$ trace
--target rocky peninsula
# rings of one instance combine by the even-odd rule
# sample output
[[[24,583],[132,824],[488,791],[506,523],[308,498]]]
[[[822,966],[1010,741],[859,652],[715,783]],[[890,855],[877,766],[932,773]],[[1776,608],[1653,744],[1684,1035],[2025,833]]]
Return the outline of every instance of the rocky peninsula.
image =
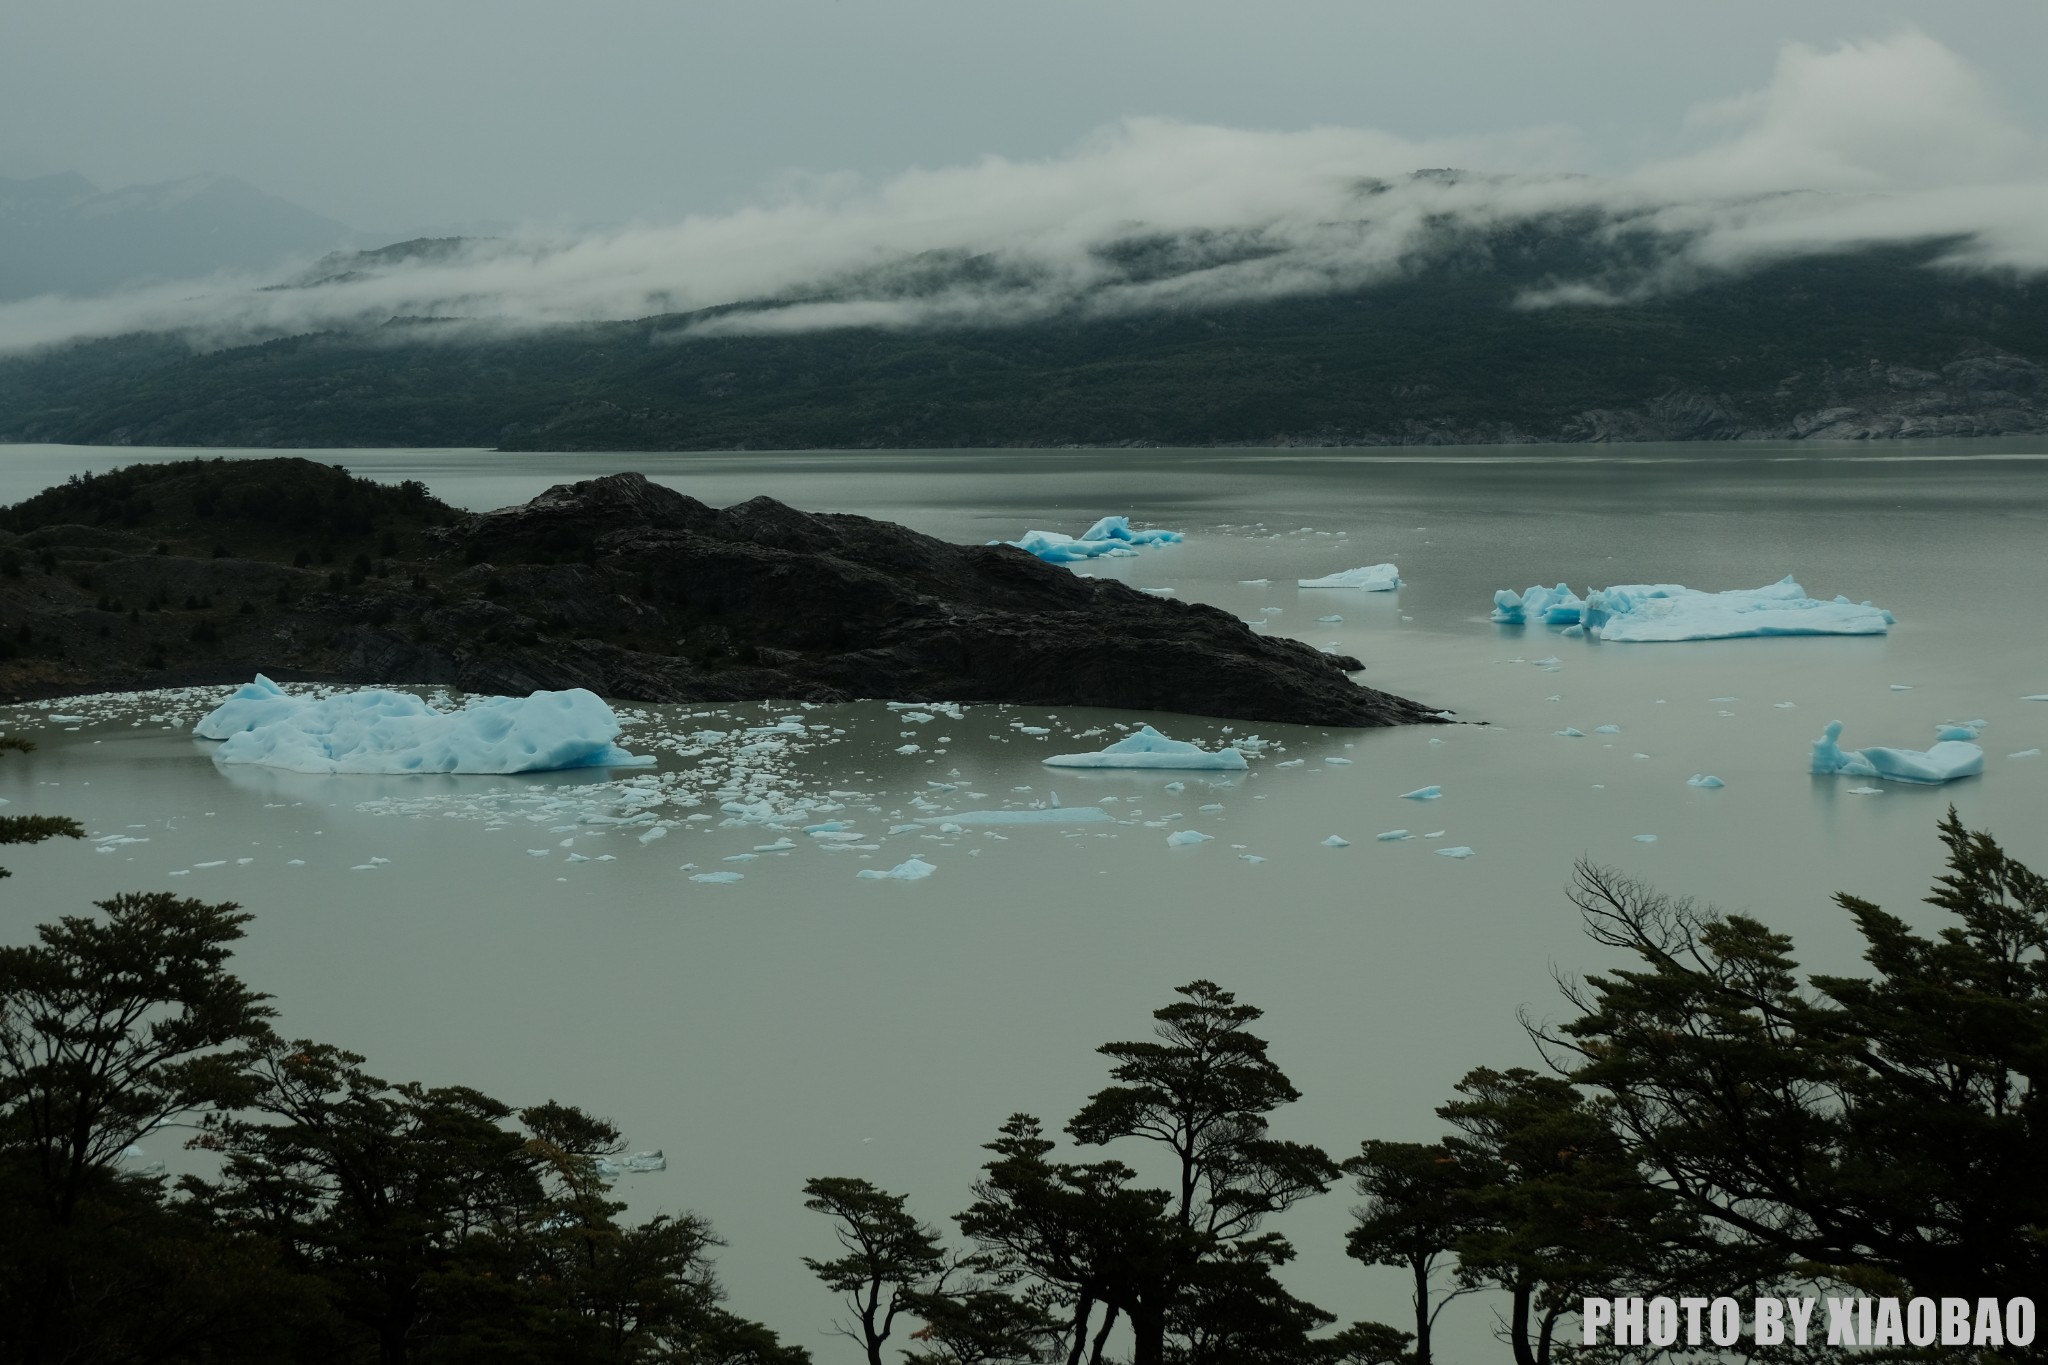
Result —
[[[888,699],[1114,707],[1309,725],[1380,726],[1442,719],[1425,705],[1356,684],[1361,661],[1256,633],[1221,609],[1152,596],[1111,580],[1085,578],[1007,546],[957,546],[875,518],[801,511],[764,497],[719,510],[630,472],[555,487],[524,505],[475,515],[441,503],[416,482],[385,486],[305,459],[195,460],[76,478],[0,513],[0,696],[23,698],[272,677],[355,683],[434,683],[485,694],[582,687],[615,699],[649,702]]]

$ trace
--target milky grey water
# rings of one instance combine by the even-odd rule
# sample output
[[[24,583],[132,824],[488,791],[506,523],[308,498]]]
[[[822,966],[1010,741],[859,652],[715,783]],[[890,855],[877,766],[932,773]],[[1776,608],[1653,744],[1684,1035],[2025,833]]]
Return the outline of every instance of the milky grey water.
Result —
[[[982,707],[916,721],[880,705],[641,708],[625,742],[660,755],[662,837],[584,819],[638,809],[624,771],[511,778],[315,778],[217,767],[181,727],[198,703],[65,703],[0,716],[42,748],[0,763],[9,809],[71,814],[107,840],[10,851],[0,913],[5,938],[118,890],[162,887],[239,901],[257,913],[239,968],[277,998],[289,1030],[356,1048],[389,1077],[470,1083],[516,1102],[558,1097],[612,1116],[671,1167],[621,1184],[638,1209],[693,1207],[716,1221],[734,1306],[840,1361],[824,1331],[835,1306],[796,1261],[829,1245],[797,1193],[807,1175],[860,1174],[902,1191],[933,1221],[964,1207],[982,1144],[1015,1109],[1061,1122],[1103,1081],[1096,1043],[1140,1035],[1173,986],[1206,975],[1268,1010],[1264,1031],[1306,1097],[1279,1118],[1281,1133],[1348,1153],[1361,1138],[1433,1136],[1432,1109],[1467,1068],[1530,1061],[1515,1013],[1553,1009],[1549,971],[1599,967],[1559,890],[1580,855],[1794,930],[1811,966],[1852,968],[1855,947],[1829,897],[1849,889],[1919,920],[1946,804],[2048,865],[2048,759],[2012,755],[2047,745],[2048,655],[2041,548],[2048,525],[2048,444],[2003,441],[1916,446],[1663,446],[1372,453],[1204,451],[511,456],[447,451],[307,452],[381,479],[415,478],[469,508],[512,504],[555,482],[631,467],[716,505],[764,493],[808,509],[864,512],[959,541],[1081,527],[1106,512],[1187,531],[1188,542],[1082,568],[1202,601],[1367,661],[1365,680],[1485,724],[1358,733],[1147,716],[1175,735],[1213,743],[1254,731],[1274,744],[1246,776],[1053,774],[1043,754],[1101,746],[1113,713]],[[1890,637],[1609,646],[1487,622],[1492,590],[1560,580],[1755,587],[1789,572],[1816,595],[1872,599],[1899,617]],[[1938,791],[1808,776],[1806,746],[1829,718],[1846,721],[1845,743],[1925,747],[1938,721],[1985,719],[1986,775]],[[1281,1220],[1302,1249],[1294,1287],[1341,1315],[1401,1319],[1403,1285],[1341,1257],[1347,1196],[1336,1192]],[[1067,806],[1113,798],[1109,827],[888,830],[950,811],[1041,802],[1055,789]],[[12,501],[72,471],[190,453],[0,447],[0,499]],[[858,841],[726,823],[718,792],[748,785],[810,822],[843,821]],[[1293,581],[1386,559],[1401,565],[1399,594],[1298,591]],[[1459,1305],[1450,1339],[1489,1355],[1484,1307]],[[914,855],[938,868],[921,883],[858,880]],[[1166,834],[1190,827],[1213,839],[1169,849]],[[1444,796],[1425,805],[1399,795],[1433,783]],[[690,881],[704,871],[739,871],[729,886]]]

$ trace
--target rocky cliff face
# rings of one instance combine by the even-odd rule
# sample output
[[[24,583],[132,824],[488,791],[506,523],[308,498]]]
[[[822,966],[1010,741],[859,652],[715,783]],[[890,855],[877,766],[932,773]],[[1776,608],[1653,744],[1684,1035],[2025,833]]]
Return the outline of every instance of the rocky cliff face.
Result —
[[[1433,709],[1353,683],[1361,662],[1255,633],[1221,609],[1151,596],[1109,580],[1083,578],[1006,546],[956,546],[880,520],[800,511],[765,497],[719,510],[629,473],[553,488],[524,506],[465,517],[411,489],[403,496],[303,460],[200,462],[117,471],[66,502],[67,487],[0,514],[0,615],[13,656],[0,664],[0,691],[17,695],[241,679],[253,673],[362,682],[434,682],[492,694],[578,686],[628,701],[900,699],[1100,706],[1322,725],[1371,726],[1439,720]],[[312,528],[297,553],[275,525],[290,518]]]

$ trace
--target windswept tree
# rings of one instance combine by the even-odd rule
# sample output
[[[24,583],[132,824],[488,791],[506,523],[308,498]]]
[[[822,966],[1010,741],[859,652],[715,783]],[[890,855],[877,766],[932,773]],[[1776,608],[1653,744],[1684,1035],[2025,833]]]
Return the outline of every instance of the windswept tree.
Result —
[[[1801,977],[1790,938],[1747,916],[1717,915],[1596,866],[1580,865],[1574,895],[1595,940],[1628,953],[1635,963],[1567,988],[1578,1017],[1537,1034],[1574,1083],[1606,1093],[1615,1125],[1652,1184],[1735,1248],[1867,1288],[1934,1297],[2036,1296],[2048,1278],[2048,884],[1986,834],[1965,830],[1952,808],[1939,827],[1948,865],[1927,900],[1947,921],[1931,934],[1855,895],[1837,897],[1864,938],[1869,975]]]
[[[1365,1202],[1353,1210],[1354,1225],[1346,1238],[1346,1254],[1364,1263],[1401,1269],[1408,1275],[1415,1328],[1411,1338],[1413,1365],[1433,1365],[1434,1324],[1450,1302],[1473,1286],[1438,1286],[1461,1238],[1477,1224],[1478,1215],[1471,1202],[1476,1187],[1487,1174],[1458,1150],[1442,1142],[1428,1144],[1366,1140],[1359,1155],[1342,1163]]]
[[[362,1056],[302,1040],[269,1048],[259,1067],[261,1087],[240,1113],[213,1122],[205,1137],[225,1158],[219,1184],[193,1190],[224,1217],[261,1229],[281,1247],[288,1264],[323,1283],[335,1310],[381,1363],[485,1359],[608,1362],[688,1361],[696,1365],[801,1365],[809,1353],[777,1344],[770,1333],[725,1312],[709,1255],[718,1243],[705,1221],[688,1215],[624,1227],[597,1164],[622,1150],[617,1128],[570,1107],[551,1103],[518,1111],[471,1088],[392,1084],[363,1070]]]
[[[974,1204],[959,1220],[1001,1273],[1059,1302],[1067,1315],[1064,1343],[1069,1362],[1100,1361],[1118,1323],[1128,1326],[1136,1363],[1309,1360],[1317,1349],[1309,1334],[1334,1319],[1287,1292],[1272,1272],[1294,1254],[1283,1236],[1259,1231],[1264,1219],[1326,1189],[1340,1172],[1323,1151],[1270,1136],[1268,1114],[1300,1095],[1248,1027],[1261,1013],[1207,980],[1178,988],[1180,1000],[1155,1012],[1156,1040],[1105,1044],[1115,1083],[1094,1095],[1067,1128],[1084,1147],[1140,1140],[1167,1152],[1175,1179],[1165,1191],[1138,1185],[1136,1171],[1120,1161],[1064,1162],[1050,1160],[1054,1145],[1030,1115],[1014,1115],[995,1144]]]
[[[827,1261],[806,1257],[803,1263],[830,1289],[840,1294],[854,1320],[836,1329],[862,1345],[869,1365],[883,1365],[883,1351],[910,1296],[942,1297],[946,1258],[936,1230],[920,1222],[906,1210],[906,1196],[888,1194],[864,1179],[822,1176],[805,1182],[805,1207],[830,1217],[843,1254]]]
[[[227,968],[232,946],[250,917],[236,907],[153,893],[125,894],[99,903],[100,916],[67,916],[40,927],[35,945],[0,947],[0,1190],[8,1211],[0,1227],[0,1359],[62,1360],[104,1353],[127,1311],[122,1295],[183,1283],[199,1298],[209,1293],[177,1273],[181,1255],[163,1256],[155,1186],[121,1174],[122,1156],[156,1130],[244,1102],[253,1089],[247,1069],[256,1046],[268,1037],[271,1009]]]
[[[30,814],[0,815],[0,845],[18,845],[39,843],[56,837],[83,838],[85,831],[75,820],[65,817]],[[14,737],[0,737],[0,752],[24,753],[34,751],[33,743]],[[10,870],[0,866],[0,878],[11,876]]]

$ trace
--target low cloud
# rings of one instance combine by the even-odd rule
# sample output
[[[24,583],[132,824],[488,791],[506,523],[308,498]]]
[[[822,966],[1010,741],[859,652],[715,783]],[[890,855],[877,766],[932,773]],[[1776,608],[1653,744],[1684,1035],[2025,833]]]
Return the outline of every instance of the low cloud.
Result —
[[[1352,289],[1410,271],[1449,228],[1477,231],[1569,214],[1600,231],[1659,244],[1655,259],[1606,278],[1564,281],[1523,301],[1530,306],[1590,306],[1691,284],[1774,260],[1868,244],[1947,239],[1956,269],[2048,270],[2048,162],[2040,137],[2009,122],[1979,75],[1932,38],[1911,31],[1825,50],[1788,45],[1764,87],[1696,110],[1676,136],[1681,149],[1618,175],[1586,176],[1572,132],[1548,127],[1470,138],[1420,141],[1355,127],[1259,132],[1137,117],[1098,131],[1061,156],[910,170],[870,186],[846,177],[802,177],[743,210],[570,237],[523,233],[430,258],[390,260],[291,284],[220,277],[85,299],[45,297],[0,306],[0,352],[138,332],[171,333],[207,347],[312,331],[374,327],[395,316],[463,319],[433,336],[691,313],[665,336],[1011,324],[1052,316],[1203,307]]]

